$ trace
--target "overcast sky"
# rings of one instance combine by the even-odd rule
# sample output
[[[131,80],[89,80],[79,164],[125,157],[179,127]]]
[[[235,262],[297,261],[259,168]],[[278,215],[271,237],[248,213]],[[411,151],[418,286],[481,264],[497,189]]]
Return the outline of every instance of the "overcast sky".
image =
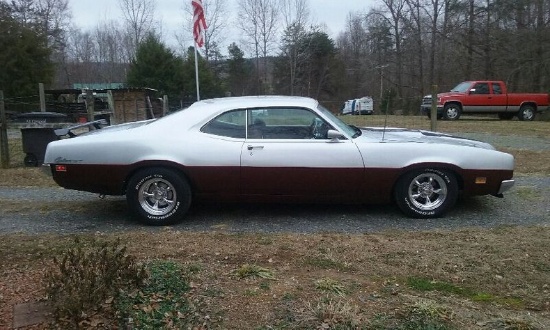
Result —
[[[309,0],[312,19],[318,24],[326,24],[329,36],[335,38],[345,29],[346,19],[350,12],[367,12],[369,8],[378,5],[378,0]],[[94,29],[101,21],[121,19],[122,14],[119,8],[118,0],[69,0],[69,4],[72,10],[73,18],[73,22],[79,27],[85,30]],[[179,34],[188,33],[187,38],[191,40],[192,31],[181,31],[185,20],[186,10],[190,10],[191,4],[191,0],[157,0],[156,13],[162,25],[162,34],[165,41],[172,47],[176,47],[175,34]],[[227,0],[227,10],[233,15],[228,21],[233,22],[236,15],[237,7],[237,0]],[[234,40],[228,40],[238,42],[238,30],[230,26],[229,31],[230,35],[235,35]],[[224,54],[226,49],[221,49]]]

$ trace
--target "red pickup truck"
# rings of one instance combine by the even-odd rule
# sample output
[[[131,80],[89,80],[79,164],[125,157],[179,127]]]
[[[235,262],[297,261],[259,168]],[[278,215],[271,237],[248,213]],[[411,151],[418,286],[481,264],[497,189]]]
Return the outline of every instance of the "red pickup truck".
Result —
[[[505,83],[501,81],[466,81],[459,84],[449,92],[437,94],[437,119],[456,120],[464,113],[481,114],[498,114],[499,118],[508,120],[516,116],[521,120],[529,121],[534,119],[537,112],[541,112],[547,110],[549,105],[549,94],[521,93],[507,93],[507,89]],[[432,95],[428,95],[423,98],[421,106],[421,112],[429,117],[431,112]]]

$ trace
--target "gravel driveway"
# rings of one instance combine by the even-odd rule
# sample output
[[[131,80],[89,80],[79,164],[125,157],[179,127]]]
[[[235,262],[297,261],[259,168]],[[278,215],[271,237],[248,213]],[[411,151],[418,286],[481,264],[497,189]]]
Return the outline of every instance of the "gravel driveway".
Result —
[[[516,178],[516,186],[501,199],[490,196],[485,196],[461,199],[450,213],[444,218],[431,220],[413,219],[405,217],[393,205],[373,206],[341,205],[219,204],[195,203],[183,222],[172,227],[173,230],[196,231],[221,230],[231,232],[288,232],[309,233],[318,232],[369,233],[394,229],[409,230],[453,229],[472,227],[494,227],[504,225],[550,225],[550,177],[525,176]],[[161,228],[144,226],[137,222],[129,212],[124,197],[109,197],[102,200],[95,194],[66,190],[59,188],[18,188],[0,187],[0,234],[20,232],[25,233],[62,233],[111,232],[131,230],[160,230]]]

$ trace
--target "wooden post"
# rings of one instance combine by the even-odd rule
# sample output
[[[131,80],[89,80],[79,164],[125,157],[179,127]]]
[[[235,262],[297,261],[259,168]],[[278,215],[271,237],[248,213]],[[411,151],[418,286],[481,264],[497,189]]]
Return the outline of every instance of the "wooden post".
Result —
[[[114,97],[111,89],[107,91],[108,99],[109,111],[111,112],[110,116],[110,120],[109,120],[111,125],[117,124],[115,113],[115,104]]]
[[[86,104],[88,121],[90,122],[94,120],[94,111],[95,113],[94,107],[95,99],[94,101],[93,91],[89,89],[87,89],[86,92]]]
[[[166,116],[168,112],[169,108],[168,107],[168,97],[169,96],[165,95],[163,97],[163,111],[162,116]]]
[[[40,106],[40,110],[41,112],[45,112],[46,111],[45,94],[44,89],[44,85],[43,83],[39,83],[39,88]]]
[[[0,131],[0,146],[1,164],[2,168],[7,169],[9,166],[10,161],[9,154],[9,148],[7,134],[7,121],[4,102],[4,95],[2,90],[0,90],[0,124],[1,122]]]
[[[436,131],[437,129],[437,94],[438,86],[436,85],[432,85],[432,100],[430,112],[431,124],[431,131]]]

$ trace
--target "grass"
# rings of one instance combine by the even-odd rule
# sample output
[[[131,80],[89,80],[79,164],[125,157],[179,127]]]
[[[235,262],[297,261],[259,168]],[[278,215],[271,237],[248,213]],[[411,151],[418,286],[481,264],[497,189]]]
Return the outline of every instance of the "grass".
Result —
[[[128,248],[126,252],[151,269],[156,267],[156,279],[138,294],[132,294],[118,306],[119,314],[145,326],[158,319],[170,325],[177,318],[187,326],[227,329],[310,329],[327,327],[334,329],[426,329],[428,325],[434,329],[484,329],[478,325],[493,322],[500,324],[524,324],[541,329],[550,326],[548,254],[547,248],[550,244],[550,226],[528,228],[507,226],[493,229],[473,229],[456,231],[414,232],[395,231],[375,234],[270,234],[270,244],[264,244],[266,234],[197,233],[171,230],[79,235],[82,239],[97,237],[103,240],[120,240]],[[0,320],[11,320],[11,305],[43,297],[43,289],[40,279],[51,266],[50,260],[72,245],[74,235],[3,235],[0,242],[1,278]],[[319,255],[319,251],[330,251],[333,260],[353,260],[354,267],[350,269],[324,268],[304,262]],[[8,327],[7,321],[0,321],[0,328]],[[130,317],[130,313],[140,313]]]

